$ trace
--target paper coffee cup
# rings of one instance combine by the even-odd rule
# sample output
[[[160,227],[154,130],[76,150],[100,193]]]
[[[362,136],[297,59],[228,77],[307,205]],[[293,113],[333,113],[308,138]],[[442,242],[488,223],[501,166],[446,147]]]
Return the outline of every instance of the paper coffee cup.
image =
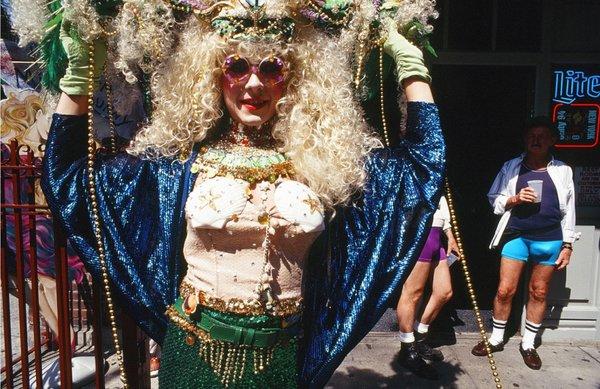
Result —
[[[532,188],[535,192],[536,196],[536,198],[533,203],[540,203],[542,199],[543,185],[543,181],[541,180],[529,180],[531,181],[527,181],[528,186]]]

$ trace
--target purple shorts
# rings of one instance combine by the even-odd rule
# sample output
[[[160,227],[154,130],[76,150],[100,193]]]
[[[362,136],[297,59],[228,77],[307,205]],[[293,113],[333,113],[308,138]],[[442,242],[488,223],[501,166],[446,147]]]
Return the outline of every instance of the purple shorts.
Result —
[[[427,240],[419,256],[418,261],[423,262],[429,262],[442,260],[446,260],[446,254],[445,250],[442,246],[442,242],[441,238],[442,228],[440,227],[431,227]]]

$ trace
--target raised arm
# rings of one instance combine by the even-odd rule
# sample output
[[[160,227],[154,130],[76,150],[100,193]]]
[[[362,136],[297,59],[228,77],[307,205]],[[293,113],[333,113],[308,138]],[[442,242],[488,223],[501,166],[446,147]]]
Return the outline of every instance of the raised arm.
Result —
[[[408,101],[434,102],[429,84],[431,80],[428,70],[424,63],[422,51],[410,42],[398,32],[396,24],[393,20],[387,20],[384,26],[384,32],[387,36],[384,46],[385,52],[394,59],[397,77],[405,92]]]
[[[89,271],[98,279],[100,272],[97,241],[93,233],[92,201],[96,202],[100,215],[100,223],[107,266],[115,301],[120,301],[141,327],[153,338],[160,340],[165,330],[167,321],[163,314],[166,306],[174,301],[177,294],[177,282],[181,265],[180,258],[184,203],[192,181],[189,171],[189,161],[185,166],[167,159],[157,160],[140,159],[122,152],[116,155],[96,153],[94,163],[95,187],[90,189],[87,167],[87,115],[89,78],[89,52],[87,47],[66,24],[61,30],[61,40],[70,61],[65,76],[60,80],[61,96],[48,138],[43,168],[42,186],[55,220],[59,221],[70,241]],[[105,50],[97,40],[94,61],[94,88],[104,63]]]
[[[63,18],[60,29],[60,41],[68,60],[68,66],[63,77],[60,79],[59,86],[62,92],[59,102],[56,108],[56,113],[67,115],[82,115],[87,112],[89,88],[90,64],[90,55],[93,54],[93,82],[92,86],[94,90],[97,88],[100,76],[103,70],[106,61],[107,51],[106,43],[103,38],[99,38],[94,41],[92,45],[83,41],[79,36],[77,32],[68,19]],[[89,52],[93,46],[93,53]]]
[[[61,95],[55,112],[58,114],[67,115],[77,115],[75,116],[83,115],[87,113],[88,105],[88,95],[69,95],[63,92]]]
[[[404,90],[408,101],[407,133],[404,141],[405,145],[416,151],[416,157],[422,152],[428,154],[426,159],[431,161],[433,159],[444,158],[445,146],[441,132],[438,110],[434,103],[430,85],[431,78],[428,70],[424,63],[423,54],[421,50],[410,42],[402,35],[398,31],[396,22],[390,18],[383,21],[382,32],[386,38],[383,46],[384,52],[394,60],[397,80]],[[437,154],[437,158],[432,158],[431,152]]]

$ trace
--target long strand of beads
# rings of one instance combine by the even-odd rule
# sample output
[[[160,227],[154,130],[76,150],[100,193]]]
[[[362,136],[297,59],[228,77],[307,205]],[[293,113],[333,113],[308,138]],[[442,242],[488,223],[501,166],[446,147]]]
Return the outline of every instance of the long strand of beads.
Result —
[[[269,266],[270,235],[270,216],[266,211],[263,218],[260,223],[265,225],[265,236],[263,244],[263,248],[264,252],[263,257],[263,266],[260,277],[259,282],[256,287],[256,291],[259,301],[263,301],[265,305],[265,309],[268,313],[273,307],[273,299],[271,295],[270,287]]]
[[[94,78],[94,46],[93,43],[89,45],[88,100],[88,151],[87,162],[88,184],[88,190],[91,202],[92,220],[93,227],[98,253],[100,265],[103,286],[107,303],[111,331],[120,372],[120,379],[125,389],[129,387],[124,367],[123,358],[117,328],[114,307],[110,289],[110,285],[100,225],[100,219],[96,194],[94,168],[95,150],[95,146],[93,122],[93,100]]]
[[[384,140],[385,146],[389,147],[390,145],[387,122],[385,115],[384,92],[384,82],[383,59],[383,43],[381,43],[379,47],[379,77],[380,107],[380,111],[383,130]]]
[[[361,81],[365,55],[365,40],[363,37],[359,37],[360,41],[358,49],[358,57],[355,78],[354,80],[355,88],[358,91],[359,90]]]
[[[480,312],[471,278],[463,248],[462,240],[459,229],[451,190],[447,177],[445,180],[445,193],[449,209],[451,222],[452,231],[457,243],[459,249],[460,261],[467,285],[467,288],[469,295],[475,314],[481,337],[485,344],[488,359],[494,382],[497,389],[502,389],[502,386],[497,367],[490,346],[483,323],[482,317]]]
[[[110,151],[112,154],[116,154],[116,134],[114,118],[114,110],[112,102],[112,92],[111,87],[108,76],[105,70],[105,85],[107,105],[108,117],[109,121],[110,139]]]

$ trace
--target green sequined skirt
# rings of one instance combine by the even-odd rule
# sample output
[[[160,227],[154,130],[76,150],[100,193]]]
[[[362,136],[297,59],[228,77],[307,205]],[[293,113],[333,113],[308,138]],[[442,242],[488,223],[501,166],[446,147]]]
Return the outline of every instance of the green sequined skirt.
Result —
[[[297,370],[297,340],[293,338],[284,344],[278,344],[267,349],[260,349],[249,346],[243,347],[229,343],[200,339],[173,322],[170,322],[162,349],[161,366],[159,373],[159,384],[161,388],[296,388],[298,375]],[[212,317],[226,324],[256,329],[274,327],[279,323],[279,319],[268,316],[244,316],[205,309],[204,311]]]

